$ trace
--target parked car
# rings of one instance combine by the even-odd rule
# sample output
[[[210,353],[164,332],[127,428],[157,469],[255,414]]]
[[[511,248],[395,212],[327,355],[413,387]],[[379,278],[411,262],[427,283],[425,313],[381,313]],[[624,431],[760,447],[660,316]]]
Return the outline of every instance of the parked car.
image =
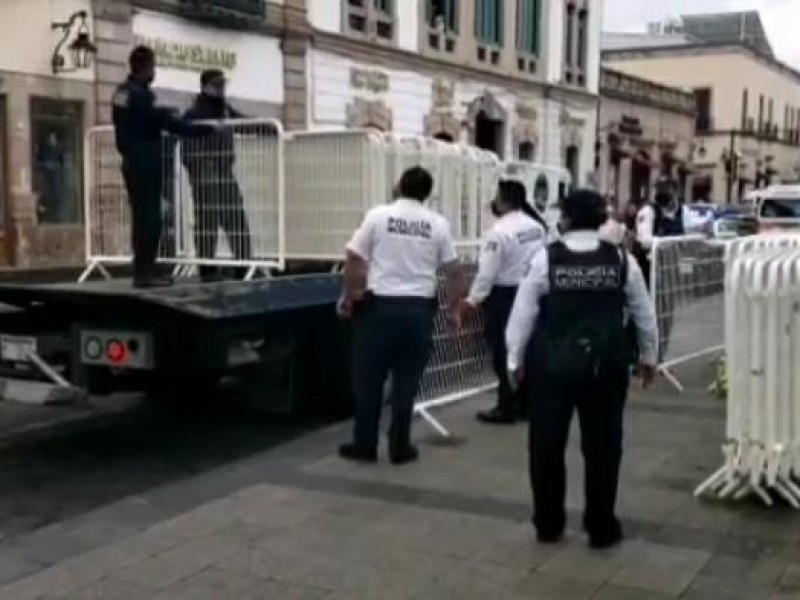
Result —
[[[800,230],[800,185],[783,185],[768,187],[758,201],[756,215],[759,225],[759,232],[771,231]]]

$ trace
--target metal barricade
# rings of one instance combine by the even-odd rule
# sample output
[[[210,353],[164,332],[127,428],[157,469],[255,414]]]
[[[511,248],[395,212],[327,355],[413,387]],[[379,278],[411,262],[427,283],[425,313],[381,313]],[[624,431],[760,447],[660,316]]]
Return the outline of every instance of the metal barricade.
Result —
[[[373,131],[338,130],[291,133],[286,141],[286,194],[289,199],[287,210],[287,257],[292,260],[341,261],[344,247],[366,211],[391,199],[394,187],[406,168],[421,166],[429,170],[434,178],[434,188],[428,204],[447,218],[458,241],[476,242],[486,227],[486,208],[495,195],[501,164],[492,153],[473,148],[420,137],[381,134]]]
[[[283,130],[279,121],[263,119],[227,120],[220,131],[210,135],[180,139],[170,134],[163,135],[161,149],[162,173],[161,197],[163,218],[161,242],[158,254],[159,262],[175,266],[176,274],[189,274],[200,266],[220,266],[239,267],[246,278],[252,277],[257,270],[283,269],[286,250],[285,227],[285,167]],[[131,236],[131,216],[127,192],[121,171],[122,161],[115,147],[113,128],[97,127],[89,130],[86,139],[86,269],[80,279],[85,280],[95,269],[109,276],[103,265],[130,263],[132,259]]]
[[[414,413],[421,417],[442,436],[450,437],[449,431],[431,412],[434,408],[454,403],[472,396],[490,391],[497,387],[497,381],[492,368],[490,349],[485,339],[482,312],[478,311],[464,321],[459,331],[454,331],[447,322],[443,280],[442,275],[439,287],[439,309],[435,322],[432,353],[422,380]],[[459,244],[459,251],[463,265],[470,280],[475,276],[480,245],[475,243]]]
[[[796,485],[800,474],[800,371],[797,366],[800,335],[800,247],[791,243],[782,247],[780,243],[760,241],[745,242],[735,249],[726,290],[727,322],[726,350],[730,374],[727,402],[726,442],[723,447],[724,465],[695,490],[696,497],[712,491],[722,498],[740,499],[752,492],[769,505],[774,504],[770,492],[774,492],[800,510],[800,486]]]
[[[687,236],[655,238],[651,253],[650,291],[655,303],[658,326],[658,367],[676,388],[682,391],[683,387],[672,371],[675,366],[706,355],[722,351],[724,343],[724,276],[725,246],[702,236]]]

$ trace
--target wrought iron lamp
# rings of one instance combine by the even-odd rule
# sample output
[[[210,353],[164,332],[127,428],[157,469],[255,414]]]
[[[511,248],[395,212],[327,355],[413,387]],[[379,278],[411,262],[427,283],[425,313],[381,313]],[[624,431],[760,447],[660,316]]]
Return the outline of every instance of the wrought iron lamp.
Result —
[[[61,30],[64,34],[56,46],[51,59],[51,65],[54,74],[74,71],[90,67],[97,49],[90,37],[87,21],[87,11],[78,11],[71,15],[67,21],[52,23],[51,28],[55,30]],[[67,61],[67,55],[72,60],[70,65]],[[72,36],[72,41],[67,44]]]

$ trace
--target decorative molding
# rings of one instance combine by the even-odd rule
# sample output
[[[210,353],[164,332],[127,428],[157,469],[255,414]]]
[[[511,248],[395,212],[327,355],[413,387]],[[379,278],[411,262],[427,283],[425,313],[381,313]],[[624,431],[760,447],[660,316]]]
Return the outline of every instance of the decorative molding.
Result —
[[[355,129],[372,128],[385,132],[392,131],[393,119],[393,115],[391,109],[387,107],[383,100],[373,100],[357,97],[347,106],[346,113],[346,127]]]
[[[507,112],[488,89],[479,96],[470,102],[467,109],[467,119],[469,128],[474,128],[475,120],[479,113],[483,112],[490,120],[507,122]]]
[[[357,67],[354,66],[350,68],[350,83],[353,88],[359,90],[363,90],[378,94],[384,93],[388,91],[390,87],[390,82],[389,75],[385,72],[380,70]]]
[[[454,81],[441,78],[435,78],[432,84],[432,106],[433,110],[451,110],[455,104],[455,85]]]
[[[462,125],[460,120],[450,111],[433,111],[424,117],[424,132],[426,137],[435,137],[438,135],[447,135],[454,141],[459,141]]]

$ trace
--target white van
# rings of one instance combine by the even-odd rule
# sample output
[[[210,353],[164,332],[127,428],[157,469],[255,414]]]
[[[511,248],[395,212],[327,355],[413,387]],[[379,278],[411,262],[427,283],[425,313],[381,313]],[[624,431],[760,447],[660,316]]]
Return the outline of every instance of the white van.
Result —
[[[755,216],[758,222],[758,228],[759,232],[793,229],[800,229],[800,185],[794,184],[792,185],[774,185],[760,191],[756,197]]]
[[[570,193],[572,186],[572,178],[569,171],[561,167],[518,161],[504,163],[501,179],[520,181],[525,187],[529,204],[537,210],[547,224],[551,231],[555,231],[560,217],[559,202]]]

